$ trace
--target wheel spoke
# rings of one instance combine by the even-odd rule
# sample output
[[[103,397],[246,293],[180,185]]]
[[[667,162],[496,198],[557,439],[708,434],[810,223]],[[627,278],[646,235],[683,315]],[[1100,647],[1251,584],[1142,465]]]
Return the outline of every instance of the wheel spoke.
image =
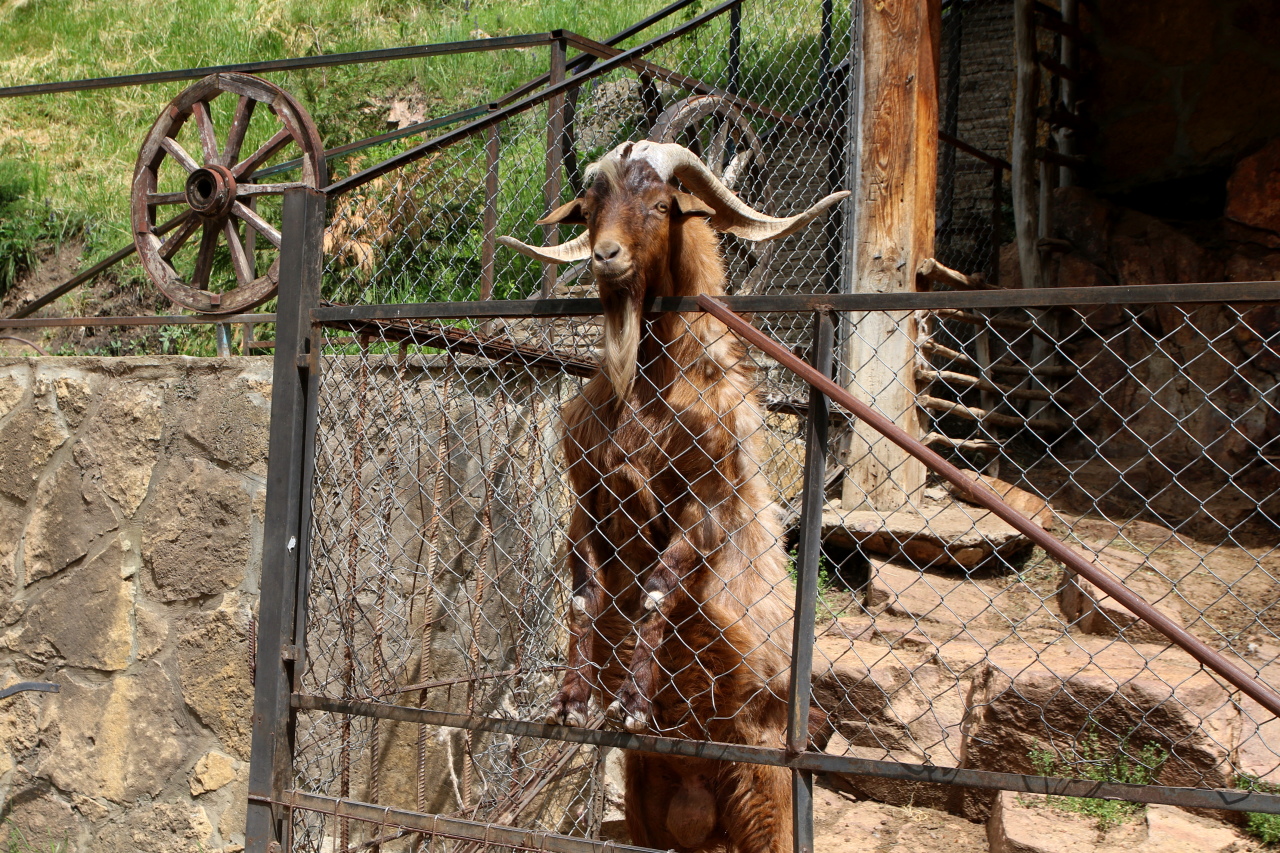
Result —
[[[283,128],[249,157],[236,165],[232,170],[233,175],[238,179],[245,175],[250,174],[263,164],[272,156],[292,140],[292,136],[287,129]]]
[[[184,203],[186,200],[186,192],[176,192],[172,193],[146,193],[146,204],[153,206],[170,205]]]
[[[171,137],[166,137],[161,140],[161,145],[172,158],[180,164],[185,171],[189,173],[201,167],[176,140]]]
[[[256,273],[256,247],[257,231],[250,227],[245,229],[244,240],[243,242],[246,254],[249,261],[250,268]],[[257,213],[257,196],[250,196],[246,203],[247,209]]]
[[[223,231],[229,247],[234,271],[239,285],[246,285],[252,282],[255,277],[251,261],[237,232],[235,221],[229,217],[223,225]]]
[[[232,207],[234,215],[245,221],[255,230],[260,233],[277,248],[281,247],[282,240],[280,232],[264,219],[255,211],[251,210],[238,200]]]
[[[218,242],[220,230],[217,225],[206,221],[204,225],[204,230],[195,265],[189,285],[196,289],[207,289],[210,278],[215,250]]]
[[[245,95],[241,95],[236,107],[228,135],[227,142],[220,161],[225,166],[229,166],[238,157],[250,123],[257,101]]]
[[[241,183],[237,184],[237,197],[264,195],[281,194],[290,189],[307,187],[308,185],[302,182],[291,182],[287,183],[265,184],[251,184]]]
[[[198,130],[205,163],[220,163],[215,131],[207,102],[198,101],[191,106]]]
[[[175,232],[162,242],[159,248],[159,254],[165,260],[170,260],[173,256],[187,241],[200,225],[201,219],[192,213],[178,228]]]

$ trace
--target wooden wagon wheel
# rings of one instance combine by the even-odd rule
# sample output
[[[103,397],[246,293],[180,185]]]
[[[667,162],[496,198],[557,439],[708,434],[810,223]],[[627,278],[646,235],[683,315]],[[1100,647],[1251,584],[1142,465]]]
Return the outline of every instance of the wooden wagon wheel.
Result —
[[[285,91],[263,79],[243,73],[220,73],[205,78],[179,94],[161,113],[141,148],[134,174],[131,208],[135,243],[142,265],[159,289],[175,303],[202,313],[225,314],[249,310],[275,295],[278,279],[281,238],[278,211],[259,208],[259,201],[294,187],[320,188],[326,181],[325,161],[318,133],[306,110]],[[288,183],[254,183],[254,173],[279,156],[300,157],[300,180]],[[224,137],[219,138],[210,104],[225,92],[238,96]],[[230,256],[230,275],[217,276],[214,263],[221,250]],[[267,137],[249,156],[241,158],[242,145],[248,137]],[[180,257],[193,262],[191,275],[185,282],[174,264]],[[157,220],[171,218],[176,207],[180,222],[162,235]],[[180,179],[182,190],[160,193],[161,186],[176,186]],[[184,126],[192,127],[183,145],[181,132]],[[266,113],[271,117],[254,124],[253,119]]]
[[[711,171],[731,189],[736,190],[751,167],[763,160],[761,142],[752,125],[728,99],[717,95],[697,95],[675,102],[665,110],[654,124],[649,137],[650,141],[680,143],[701,157]],[[740,295],[756,290],[768,271],[776,246],[774,242],[745,241],[725,235],[721,242],[728,254],[743,256],[751,270],[734,293]]]

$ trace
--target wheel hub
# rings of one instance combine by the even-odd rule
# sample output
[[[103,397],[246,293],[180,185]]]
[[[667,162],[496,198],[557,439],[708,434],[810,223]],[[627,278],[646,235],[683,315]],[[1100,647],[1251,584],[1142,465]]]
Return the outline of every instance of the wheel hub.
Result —
[[[207,218],[223,218],[230,214],[236,195],[236,181],[231,172],[223,166],[212,164],[195,170],[190,173],[186,181],[185,192],[188,205],[201,216]]]

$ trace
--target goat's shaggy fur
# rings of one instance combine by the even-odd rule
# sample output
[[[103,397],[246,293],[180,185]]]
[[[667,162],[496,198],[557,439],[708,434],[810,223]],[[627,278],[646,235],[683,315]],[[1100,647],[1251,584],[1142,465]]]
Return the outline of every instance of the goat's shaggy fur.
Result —
[[[759,462],[763,423],[754,372],[743,345],[711,316],[666,314],[645,320],[639,308],[644,297],[722,295],[725,277],[716,235],[702,216],[679,213],[680,198],[641,161],[620,160],[598,170],[583,213],[591,225],[593,247],[606,235],[621,242],[633,261],[634,278],[617,284],[596,270],[606,308],[602,370],[564,410],[564,446],[575,503],[569,533],[575,570],[575,602],[569,674],[555,705],[563,720],[582,720],[591,688],[634,732],[645,728],[680,737],[781,747],[786,730],[786,686],[791,646],[791,596],[777,513]],[[626,756],[626,818],[633,842],[651,847],[701,850],[727,843],[744,853],[783,853],[791,847],[790,775],[781,768],[628,752]],[[656,198],[668,199],[669,215],[659,223],[636,221],[650,216]]]

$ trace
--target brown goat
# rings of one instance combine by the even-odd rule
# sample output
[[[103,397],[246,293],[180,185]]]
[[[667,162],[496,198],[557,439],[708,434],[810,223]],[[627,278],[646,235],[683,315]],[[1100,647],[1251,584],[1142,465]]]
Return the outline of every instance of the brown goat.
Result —
[[[724,275],[715,229],[754,239],[777,239],[801,228],[848,193],[833,194],[800,216],[782,219],[763,216],[737,199],[691,152],[677,145],[642,142],[622,144],[591,169],[589,192],[549,214],[541,223],[585,224],[588,232],[563,246],[538,248],[504,237],[503,244],[550,263],[589,258],[605,311],[601,370],[564,409],[564,445],[570,486],[576,497],[568,533],[573,592],[567,674],[549,716],[556,723],[584,726],[592,693],[628,731],[781,748],[785,734],[793,597],[775,504],[758,462],[764,421],[745,347],[711,316],[664,313],[648,320],[642,306],[648,297],[722,295]],[[634,844],[697,852],[726,844],[743,853],[786,853],[792,844],[789,773],[783,768],[630,752],[625,755],[626,820]]]

